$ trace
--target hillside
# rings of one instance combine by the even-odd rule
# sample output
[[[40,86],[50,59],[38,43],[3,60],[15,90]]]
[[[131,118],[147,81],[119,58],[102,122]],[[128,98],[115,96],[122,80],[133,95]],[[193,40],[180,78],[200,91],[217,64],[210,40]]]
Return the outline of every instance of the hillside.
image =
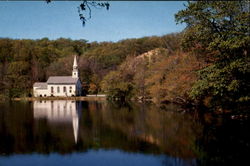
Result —
[[[203,67],[207,64],[201,60],[198,60],[195,56],[189,55],[179,50],[175,52],[171,52],[167,49],[163,48],[157,48],[147,52],[136,57],[127,57],[125,61],[119,66],[117,70],[111,72],[105,76],[102,82],[102,89],[107,91],[110,97],[115,98],[132,98],[142,100],[151,100],[158,103],[169,102],[186,102],[189,98],[189,93],[193,85],[197,80],[197,71]]]
[[[179,44],[180,34],[172,34],[159,37],[147,37],[136,39],[129,39],[120,41],[115,43],[111,42],[105,42],[99,43],[95,42],[89,43],[85,40],[74,40],[61,38],[56,40],[49,40],[46,38],[39,40],[21,40],[5,39],[7,38],[0,39],[0,98],[5,98],[31,96],[32,94],[31,88],[34,82],[39,81],[46,81],[49,76],[62,75],[68,75],[71,73],[73,57],[74,55],[78,55],[80,77],[85,87],[86,93],[97,93],[101,91],[105,91],[105,89],[101,89],[100,83],[105,76],[111,71],[115,71],[119,65],[125,61],[127,57],[135,57],[156,48],[166,48],[172,51],[172,52],[180,48]]]

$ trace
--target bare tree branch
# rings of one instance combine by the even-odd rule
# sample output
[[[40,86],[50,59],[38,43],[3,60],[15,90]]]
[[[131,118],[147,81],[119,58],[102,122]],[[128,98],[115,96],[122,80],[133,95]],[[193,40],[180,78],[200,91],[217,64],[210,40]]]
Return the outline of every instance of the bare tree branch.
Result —
[[[95,1],[83,0],[81,4],[77,7],[80,20],[82,21],[82,25],[84,26],[87,20],[85,16],[84,12],[88,12],[88,19],[91,19],[92,13],[91,7],[93,7],[97,9],[107,8],[105,9],[108,10],[109,10],[110,6],[111,5],[107,2],[103,2],[99,0],[97,0],[98,2]],[[49,3],[53,0],[44,0],[48,3]]]

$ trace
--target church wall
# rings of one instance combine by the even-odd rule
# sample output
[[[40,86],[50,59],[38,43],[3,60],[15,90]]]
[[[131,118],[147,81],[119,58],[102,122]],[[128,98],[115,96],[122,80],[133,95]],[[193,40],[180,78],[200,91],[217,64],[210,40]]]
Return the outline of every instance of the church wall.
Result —
[[[76,96],[76,88],[75,84],[61,85],[63,84],[59,85],[61,84],[56,85],[58,84],[54,84],[52,85],[48,85],[48,88],[49,96],[51,96],[51,87],[53,87],[53,92],[54,90],[53,96]],[[63,88],[66,87],[66,92],[63,91]],[[57,88],[59,87],[59,93],[57,89]]]
[[[63,85],[57,84],[59,85],[54,84],[52,85],[48,85],[47,88],[49,89],[37,89],[37,87],[34,87],[33,89],[33,93],[34,97],[50,97],[51,95],[51,87],[53,87],[53,92],[54,90],[53,96],[71,96],[69,97],[74,96],[80,96],[81,94],[81,87],[82,89],[81,83],[79,80],[75,86],[75,84]],[[63,90],[63,87],[66,87],[66,94]],[[57,91],[57,87],[59,87],[59,92]],[[69,91],[71,90],[71,92]],[[71,89],[70,88],[71,86]]]
[[[35,86],[33,89],[33,96],[36,97],[42,97],[40,96],[44,97],[49,96],[51,95],[49,94],[47,89],[37,89]]]

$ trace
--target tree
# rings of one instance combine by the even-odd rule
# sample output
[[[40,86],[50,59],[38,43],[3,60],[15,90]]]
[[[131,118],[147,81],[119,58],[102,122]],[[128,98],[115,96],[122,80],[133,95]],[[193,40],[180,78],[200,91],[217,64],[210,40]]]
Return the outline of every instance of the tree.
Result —
[[[100,91],[101,88],[100,87],[101,78],[99,77],[95,74],[94,73],[91,79],[91,83],[89,88],[89,92],[93,94],[96,94],[97,95]]]
[[[9,97],[17,97],[25,95],[28,95],[24,93],[30,92],[29,91],[31,83],[29,80],[28,76],[27,76],[30,71],[30,67],[28,63],[24,61],[17,61],[10,63],[8,67],[6,79],[8,93]]]
[[[133,90],[133,85],[132,83],[125,80],[124,79],[121,72],[119,71],[111,71],[110,73],[105,76],[102,82],[102,89],[106,90],[108,94],[108,96],[112,98],[116,98],[122,100],[126,100],[124,99],[129,98],[132,96]]]
[[[186,23],[187,27],[184,32],[182,44],[185,49],[194,53],[200,57],[207,59],[208,66],[199,71],[199,79],[193,87],[190,96],[198,101],[202,101],[205,97],[210,96],[215,105],[220,105],[223,107],[234,105],[237,103],[244,103],[249,102],[250,98],[249,93],[249,87],[250,85],[248,79],[250,75],[249,59],[250,27],[249,22],[250,24],[249,1],[232,1],[228,2],[222,1],[198,1],[196,2],[188,2],[187,8],[178,12],[175,16],[178,23]]]

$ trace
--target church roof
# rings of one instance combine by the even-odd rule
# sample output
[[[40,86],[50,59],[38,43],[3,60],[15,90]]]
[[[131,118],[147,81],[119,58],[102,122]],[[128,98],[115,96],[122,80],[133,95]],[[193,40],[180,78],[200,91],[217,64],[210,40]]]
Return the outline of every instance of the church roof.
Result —
[[[37,87],[37,89],[47,89],[47,83],[45,82],[35,82],[33,86],[33,87]]]
[[[76,84],[79,78],[74,78],[71,76],[52,76],[47,80],[47,84]]]

